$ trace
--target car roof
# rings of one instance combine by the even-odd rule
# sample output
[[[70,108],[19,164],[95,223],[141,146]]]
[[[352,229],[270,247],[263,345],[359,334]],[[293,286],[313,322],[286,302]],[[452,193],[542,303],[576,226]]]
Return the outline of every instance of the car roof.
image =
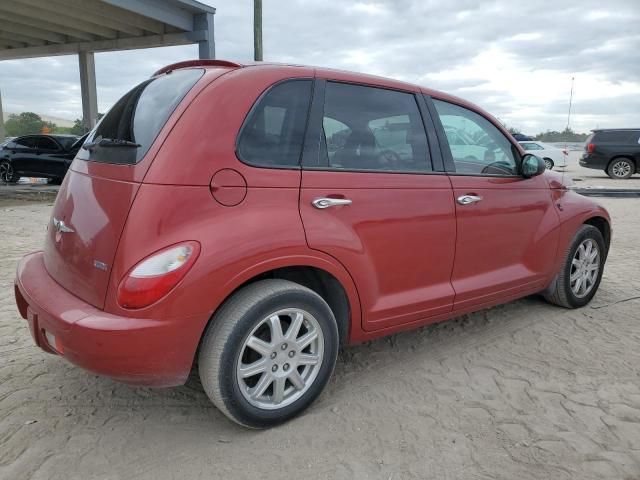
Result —
[[[593,129],[590,131],[595,132],[601,132],[620,131],[636,131],[640,130],[640,126],[639,128],[609,128],[597,129]]]
[[[382,88],[404,90],[414,93],[421,93],[432,97],[436,99],[454,103],[474,111],[493,120],[494,125],[506,134],[509,132],[490,114],[480,107],[464,99],[441,91],[402,81],[384,77],[362,73],[330,68],[287,63],[267,62],[251,62],[241,63],[222,59],[210,60],[204,60],[189,60],[168,65],[155,72],[152,76],[153,77],[181,68],[197,68],[212,69],[216,68],[239,69],[245,69],[249,71],[254,68],[300,68],[313,69],[317,76],[327,76],[338,81],[365,84]]]

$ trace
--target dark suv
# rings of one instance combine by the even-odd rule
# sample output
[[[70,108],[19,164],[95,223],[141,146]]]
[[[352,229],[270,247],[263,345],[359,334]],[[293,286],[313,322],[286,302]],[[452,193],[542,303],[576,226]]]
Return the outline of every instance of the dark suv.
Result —
[[[612,179],[628,179],[632,174],[640,172],[640,129],[596,129],[587,139],[585,145],[585,152],[579,162],[582,167],[604,170]]]
[[[27,135],[16,138],[0,147],[0,182],[11,183],[16,183],[21,176],[39,177],[48,178],[51,183],[60,184],[82,143],[77,136],[71,135]]]

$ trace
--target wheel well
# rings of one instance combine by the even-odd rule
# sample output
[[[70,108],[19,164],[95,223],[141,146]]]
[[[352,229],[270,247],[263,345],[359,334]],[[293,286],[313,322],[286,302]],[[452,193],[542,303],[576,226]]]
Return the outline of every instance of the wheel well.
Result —
[[[637,166],[635,161],[632,157],[625,155],[618,155],[611,159],[607,165],[607,171],[609,167],[614,161],[615,161],[623,158],[630,161],[636,171],[638,166]],[[632,173],[636,173],[635,171]]]
[[[595,227],[600,231],[603,236],[608,252],[611,237],[610,226],[608,222],[605,218],[601,217],[593,217],[583,222],[586,224],[591,225]]]
[[[351,311],[347,295],[341,283],[332,275],[324,270],[315,267],[305,266],[290,266],[265,272],[252,278],[241,285],[232,292],[228,298],[242,288],[256,281],[266,279],[282,279],[291,281],[304,286],[312,290],[322,297],[327,303],[333,312],[337,322],[338,331],[341,345],[347,342],[349,332]]]

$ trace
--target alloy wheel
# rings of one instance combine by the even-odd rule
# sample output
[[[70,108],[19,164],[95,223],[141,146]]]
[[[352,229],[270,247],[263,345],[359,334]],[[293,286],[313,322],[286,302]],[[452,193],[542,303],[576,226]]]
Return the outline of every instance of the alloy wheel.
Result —
[[[260,321],[243,342],[236,365],[236,378],[243,397],[254,407],[271,410],[281,408],[291,404],[307,392],[317,376],[323,361],[324,343],[324,336],[319,323],[310,313],[298,308],[288,308],[273,313]]]
[[[553,162],[547,159],[544,159],[544,161],[546,169],[552,170],[553,166]]]
[[[13,177],[13,169],[10,163],[6,162],[2,162],[4,163],[0,163],[0,181],[7,183],[10,183]]]
[[[628,162],[624,161],[620,161],[615,163],[612,167],[612,171],[615,176],[621,178],[627,177],[631,171],[631,166]]]
[[[579,298],[583,298],[591,292],[597,280],[600,267],[600,254],[598,245],[592,238],[587,238],[580,244],[575,253],[571,263],[570,286],[575,296]]]

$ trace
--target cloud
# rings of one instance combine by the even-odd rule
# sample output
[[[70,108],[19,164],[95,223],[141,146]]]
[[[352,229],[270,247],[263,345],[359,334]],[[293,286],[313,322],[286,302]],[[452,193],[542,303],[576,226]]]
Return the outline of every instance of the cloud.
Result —
[[[575,77],[573,128],[582,132],[600,125],[640,126],[640,41],[638,0],[584,0],[580,2],[557,0],[541,0],[515,4],[507,0],[480,2],[476,0],[364,0],[355,2],[292,0],[288,2],[264,2],[264,52],[267,60],[325,66],[359,71],[396,78],[449,92],[475,102],[507,123],[534,133],[547,129],[561,129],[565,127],[571,78]],[[0,62],[0,82],[6,111],[30,110],[73,119],[81,115],[77,59],[73,56]],[[96,54],[99,107],[103,112],[125,92],[161,66],[198,55],[195,45],[148,50]],[[216,48],[219,57],[245,61],[252,60],[252,2],[206,1],[216,7]]]

